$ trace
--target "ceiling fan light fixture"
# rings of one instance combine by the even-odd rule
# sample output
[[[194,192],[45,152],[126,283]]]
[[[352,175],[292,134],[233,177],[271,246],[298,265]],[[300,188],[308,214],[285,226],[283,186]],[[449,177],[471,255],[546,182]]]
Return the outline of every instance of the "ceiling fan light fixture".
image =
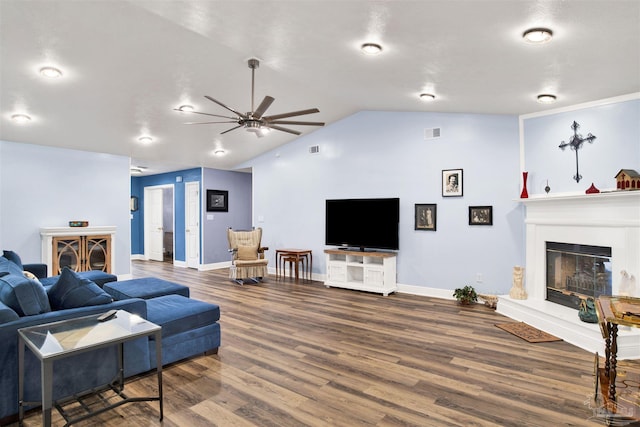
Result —
[[[533,28],[524,32],[522,36],[527,43],[534,44],[541,44],[549,42],[552,38],[553,34],[552,30],[545,28]]]
[[[194,111],[194,107],[191,105],[185,104],[178,107],[178,110],[184,112],[190,112]]]
[[[419,96],[422,101],[429,102],[435,100],[436,96],[430,93],[421,93]]]
[[[537,100],[539,103],[546,104],[550,104],[555,103],[557,98],[555,95],[551,94],[541,94],[537,96]]]
[[[46,67],[42,67],[39,71],[42,76],[48,78],[53,79],[57,78],[62,77],[63,74],[61,70],[55,67],[49,66],[44,66]]]
[[[17,113],[19,114],[13,114],[10,119],[19,124],[25,124],[31,121],[31,117],[29,115],[25,114]]]
[[[369,55],[377,55],[381,53],[383,49],[381,45],[374,43],[365,43],[361,45],[361,50],[364,54]]]

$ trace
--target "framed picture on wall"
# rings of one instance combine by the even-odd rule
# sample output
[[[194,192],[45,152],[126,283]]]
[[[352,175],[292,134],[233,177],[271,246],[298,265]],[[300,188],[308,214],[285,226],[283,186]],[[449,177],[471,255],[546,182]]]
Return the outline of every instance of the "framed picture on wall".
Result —
[[[492,206],[469,206],[469,225],[492,225]]]
[[[442,197],[459,197],[463,196],[463,169],[449,169],[447,170],[442,170]]]
[[[207,212],[216,211],[228,212],[228,191],[222,190],[207,190],[206,208]]]
[[[415,230],[436,231],[437,208],[437,204],[415,204]]]

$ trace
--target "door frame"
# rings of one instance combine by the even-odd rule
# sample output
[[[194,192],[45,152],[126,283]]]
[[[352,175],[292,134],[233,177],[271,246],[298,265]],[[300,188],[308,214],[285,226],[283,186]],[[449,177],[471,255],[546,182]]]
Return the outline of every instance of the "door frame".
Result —
[[[185,201],[184,205],[185,213],[185,234],[184,238],[185,244],[185,263],[188,268],[194,268],[199,269],[202,261],[202,249],[201,245],[202,241],[202,212],[201,205],[202,207],[201,184],[199,181],[189,181],[185,183]],[[197,233],[195,233],[197,251],[197,262],[195,266],[190,264],[189,243],[187,235],[187,228],[190,227],[187,223],[188,219],[187,217],[189,209],[189,187],[193,186],[197,188],[197,194],[196,198],[197,204],[195,211],[195,214],[197,218]]]
[[[174,239],[173,238],[174,262],[175,260],[175,184],[164,184],[162,185],[146,186],[143,188],[144,192],[144,222],[143,231],[144,253],[144,259],[149,261],[149,237],[147,232],[148,230],[148,217],[150,210],[148,192],[152,190],[161,190],[167,188],[172,188],[172,194],[171,209],[173,213],[173,217]],[[164,219],[164,211],[162,215]],[[164,205],[164,199],[163,202]]]

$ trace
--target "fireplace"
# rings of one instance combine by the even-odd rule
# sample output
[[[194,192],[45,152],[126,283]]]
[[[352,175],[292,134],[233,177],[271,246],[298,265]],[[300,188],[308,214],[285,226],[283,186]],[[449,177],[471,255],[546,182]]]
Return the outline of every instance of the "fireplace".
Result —
[[[555,195],[541,195],[519,200],[525,207],[525,277],[524,286],[528,295],[527,299],[517,300],[506,295],[500,296],[497,308],[499,313],[531,325],[588,351],[604,354],[604,341],[598,325],[580,321],[576,307],[579,296],[589,296],[596,297],[601,294],[621,295],[622,274],[633,275],[640,284],[640,191],[614,191],[597,194]],[[619,331],[618,359],[640,358],[640,329],[622,327]],[[629,291],[630,296],[640,297],[640,285]],[[548,248],[549,243],[560,245]],[[560,252],[566,252],[561,255],[553,255]]]
[[[611,247],[596,246],[555,242],[546,242],[546,283],[547,289],[546,300],[576,309],[580,306],[581,299],[596,298],[601,295],[612,295]]]

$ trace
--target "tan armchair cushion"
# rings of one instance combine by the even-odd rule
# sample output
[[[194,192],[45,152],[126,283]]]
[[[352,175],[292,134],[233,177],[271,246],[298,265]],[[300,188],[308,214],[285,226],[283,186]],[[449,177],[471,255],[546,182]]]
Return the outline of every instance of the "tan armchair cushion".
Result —
[[[247,246],[239,245],[238,248],[237,255],[237,259],[240,260],[246,260],[244,261],[254,260],[258,259],[257,248],[254,246]]]

